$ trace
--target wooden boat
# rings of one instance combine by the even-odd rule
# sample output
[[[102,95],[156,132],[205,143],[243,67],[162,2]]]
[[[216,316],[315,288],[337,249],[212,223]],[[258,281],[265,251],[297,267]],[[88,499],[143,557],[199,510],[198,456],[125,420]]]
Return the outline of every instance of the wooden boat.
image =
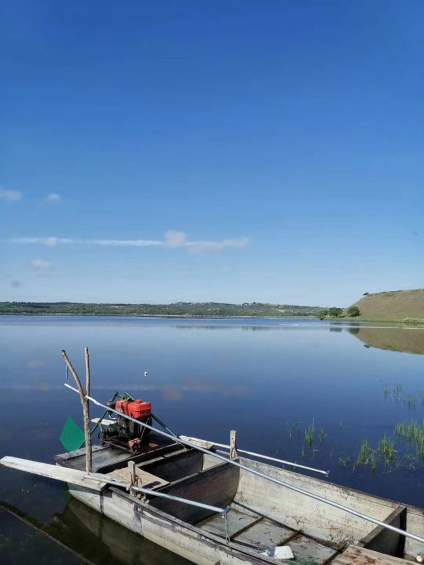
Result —
[[[175,435],[165,426],[160,430],[147,423],[101,403],[89,395],[89,387],[84,391],[78,380],[78,390],[66,385],[80,395],[86,417],[88,401],[104,408],[110,414],[131,423],[133,433],[138,432],[134,425],[143,427],[143,439],[139,452],[133,453],[118,442],[105,441],[102,445],[91,446],[86,432],[86,443],[89,447],[57,455],[56,466],[7,456],[0,460],[3,465],[68,483],[71,496],[135,533],[194,563],[201,564],[276,564],[287,558],[297,565],[344,565],[348,563],[359,565],[400,565],[410,561],[424,562],[424,510],[373,496],[255,459],[273,459],[256,453],[256,458],[240,456],[233,434],[229,447],[197,439]],[[119,400],[119,407],[126,406],[127,400]],[[140,403],[135,408],[143,410],[142,401],[134,401]],[[117,427],[122,431],[124,427],[120,419]],[[229,448],[229,453],[222,454],[222,447]],[[134,446],[132,438],[127,445]]]
[[[6,458],[2,459],[2,464],[69,482],[69,489],[72,496],[137,534],[195,563],[203,564],[282,563],[273,556],[275,547],[289,546],[294,555],[293,563],[341,565],[347,563],[393,565],[416,559],[424,549],[424,545],[323,503],[282,488],[233,465],[230,461],[222,462],[214,457],[215,447],[209,446],[210,455],[176,442],[162,442],[152,434],[150,443],[156,447],[135,456],[110,446],[93,447],[93,473],[88,476],[84,470],[85,449],[57,456],[57,466]],[[365,494],[315,478],[246,458],[237,458],[244,466],[342,504],[348,503],[351,508],[419,536],[424,535],[424,514],[422,510]],[[225,521],[221,513],[168,498],[138,493],[130,489],[134,471],[145,489],[215,507],[228,508]],[[121,483],[117,487],[107,481]]]

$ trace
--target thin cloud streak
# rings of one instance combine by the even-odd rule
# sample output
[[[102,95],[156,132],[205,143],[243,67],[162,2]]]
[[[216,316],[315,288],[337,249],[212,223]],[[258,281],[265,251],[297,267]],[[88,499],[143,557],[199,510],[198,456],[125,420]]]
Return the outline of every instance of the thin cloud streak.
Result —
[[[51,268],[51,264],[49,261],[42,259],[33,259],[31,262],[31,266],[34,270],[39,272],[48,270]]]
[[[18,201],[22,199],[22,194],[20,191],[0,188],[0,200],[3,200],[9,202],[14,202]]]
[[[215,241],[204,240],[194,241],[188,240],[184,232],[167,231],[164,240],[125,239],[90,239],[66,238],[53,236],[47,237],[26,237],[14,238],[8,241],[17,244],[34,244],[43,245],[49,247],[55,247],[61,245],[75,245],[113,247],[159,247],[175,249],[185,249],[190,252],[196,253],[209,252],[219,252],[229,248],[244,248],[249,242],[249,238],[231,239],[227,239]]]
[[[49,193],[44,200],[44,203],[47,204],[56,204],[60,202],[61,200],[61,196],[57,193]]]

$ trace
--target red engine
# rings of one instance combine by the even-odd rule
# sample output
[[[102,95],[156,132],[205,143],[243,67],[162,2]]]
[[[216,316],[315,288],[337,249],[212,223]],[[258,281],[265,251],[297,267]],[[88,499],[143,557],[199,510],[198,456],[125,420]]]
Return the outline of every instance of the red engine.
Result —
[[[110,412],[111,416],[117,423],[103,434],[103,439],[113,443],[128,447],[131,451],[138,452],[141,448],[143,443],[148,437],[150,430],[141,425],[122,416],[117,416],[115,412]],[[140,422],[151,424],[152,420],[152,407],[150,402],[145,402],[141,400],[137,400],[126,395],[116,400],[113,399],[108,405],[113,409]]]
[[[140,400],[118,400],[115,404],[115,410],[119,411],[126,415],[138,420],[143,421],[147,421],[151,416],[151,403]]]

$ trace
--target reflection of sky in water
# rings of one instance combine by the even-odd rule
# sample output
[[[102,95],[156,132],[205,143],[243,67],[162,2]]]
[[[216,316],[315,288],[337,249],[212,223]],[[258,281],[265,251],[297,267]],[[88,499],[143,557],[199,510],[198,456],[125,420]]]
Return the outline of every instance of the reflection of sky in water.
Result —
[[[118,388],[153,401],[155,412],[178,432],[225,442],[231,429],[238,429],[240,446],[331,469],[331,480],[418,505],[424,505],[423,467],[383,471],[373,476],[369,471],[341,467],[338,457],[356,457],[361,440],[366,438],[375,445],[384,434],[392,434],[396,422],[424,418],[424,356],[392,351],[408,341],[424,345],[424,331],[383,327],[353,331],[352,327],[311,321],[261,320],[182,320],[115,318],[32,318],[2,317],[0,321],[0,382],[3,404],[0,452],[48,461],[61,449],[58,439],[66,415],[81,419],[78,397],[63,389],[65,370],[59,351],[65,347],[78,369],[82,370],[82,347],[88,344],[91,354],[94,395],[104,402]],[[47,483],[0,470],[0,496],[27,509],[35,509],[44,519],[63,506],[62,488]],[[304,429],[314,421],[317,430],[323,427],[327,436],[324,442],[302,456]],[[418,400],[413,411],[404,403],[385,398],[384,389],[401,382],[405,395],[415,395]],[[34,507],[38,492],[45,495],[46,490],[52,494]],[[31,496],[23,498],[20,492],[21,485],[29,486]],[[389,351],[377,348],[389,340]]]

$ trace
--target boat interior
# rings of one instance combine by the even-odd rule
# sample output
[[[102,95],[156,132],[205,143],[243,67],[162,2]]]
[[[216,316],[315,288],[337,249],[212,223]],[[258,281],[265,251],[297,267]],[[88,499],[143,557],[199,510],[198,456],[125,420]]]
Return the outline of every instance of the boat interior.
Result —
[[[129,486],[135,470],[138,485],[148,489],[202,503],[228,509],[226,523],[221,513],[149,494],[144,500],[150,507],[187,524],[216,541],[230,543],[232,547],[248,549],[272,563],[278,562],[271,558],[276,547],[289,546],[294,556],[295,563],[320,565],[333,561],[351,544],[397,557],[415,559],[419,549],[414,541],[324,503],[275,484],[208,454],[168,441],[157,439],[152,435],[148,448],[138,456],[109,446],[96,446],[93,451],[93,471]],[[344,505],[392,525],[420,535],[424,534],[424,517],[421,511],[333,484],[329,482],[245,458],[238,458],[239,462],[262,473]],[[57,463],[67,467],[84,469],[84,449],[57,456]],[[128,465],[129,460],[136,464],[132,471]]]

